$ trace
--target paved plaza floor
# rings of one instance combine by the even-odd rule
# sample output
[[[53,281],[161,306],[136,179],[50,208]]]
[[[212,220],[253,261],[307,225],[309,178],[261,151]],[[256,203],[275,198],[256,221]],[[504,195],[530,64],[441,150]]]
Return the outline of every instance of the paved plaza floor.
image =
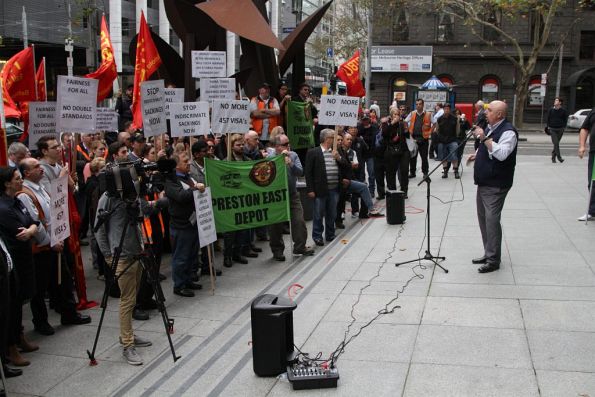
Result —
[[[210,295],[207,279],[201,280],[205,288],[194,299],[173,296],[169,266],[161,268],[168,278],[163,284],[169,315],[175,319],[174,343],[182,358],[174,365],[158,312],[153,312],[150,321],[134,322],[136,333],[153,341],[153,347],[138,349],[146,364],[137,368],[124,362],[118,340],[117,300],[110,300],[98,348],[98,366],[91,367],[85,351],[91,348],[101,310],[88,310],[94,322],[87,326],[62,327],[54,313],[50,320],[57,334],[46,338],[33,334],[29,308],[25,307],[25,330],[41,349],[26,355],[32,362],[23,376],[7,381],[12,396],[291,396],[595,396],[595,223],[576,222],[587,206],[586,161],[567,155],[565,164],[552,164],[548,157],[520,155],[515,180],[503,213],[504,240],[501,270],[481,275],[470,261],[483,253],[475,209],[475,191],[471,168],[464,168],[460,183],[452,177],[442,180],[438,172],[432,181],[431,253],[445,256],[446,273],[426,261],[395,267],[394,262],[416,258],[425,251],[426,188],[412,180],[406,205],[407,221],[402,225],[388,225],[384,218],[361,221],[346,216],[346,227],[331,244],[318,248],[314,257],[296,258],[283,263],[274,262],[266,243],[257,243],[265,252],[247,265],[236,264],[217,279],[215,296]],[[252,369],[250,305],[254,298],[264,293],[286,296],[293,283],[299,283],[304,289],[292,289],[298,307],[294,313],[295,344],[303,351],[326,357],[339,346],[352,319],[351,335],[383,309],[399,305],[392,313],[380,316],[346,347],[337,364],[341,376],[336,389],[294,391],[285,379],[256,377]],[[90,298],[100,301],[102,289],[92,269],[87,269]],[[219,267],[223,259],[217,253],[216,262]]]

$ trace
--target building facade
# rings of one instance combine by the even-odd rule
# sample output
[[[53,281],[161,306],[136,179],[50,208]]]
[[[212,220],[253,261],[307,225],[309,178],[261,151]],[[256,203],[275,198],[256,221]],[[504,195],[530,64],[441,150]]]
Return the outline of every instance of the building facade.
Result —
[[[433,46],[432,70],[422,72],[396,71],[384,72],[372,71],[371,98],[378,101],[382,107],[387,108],[397,96],[411,108],[420,85],[433,75],[452,87],[457,103],[472,103],[480,99],[487,101],[497,99],[506,100],[509,104],[513,104],[517,77],[513,65],[496,50],[477,37],[458,19],[445,13],[430,13],[419,10],[400,9],[392,14],[390,24],[374,26],[373,37],[373,46],[409,46],[414,45]],[[569,111],[592,107],[595,102],[595,28],[592,21],[595,16],[595,10],[576,10],[578,1],[570,1],[559,12],[553,25],[549,41],[541,53],[529,83],[530,90],[525,109],[524,122],[540,122],[542,112],[542,101],[546,110],[552,105],[555,94],[558,60],[556,56],[561,39],[565,37],[563,48],[560,93]],[[508,20],[496,12],[492,17],[503,30],[517,39],[526,54],[530,53],[533,41],[532,34],[536,16],[529,13],[514,20]],[[498,36],[494,30],[480,28],[479,33],[497,43],[500,49],[515,57],[514,49]],[[546,95],[543,100],[540,95],[541,73],[548,73]],[[375,8],[375,13],[381,13],[387,11]]]

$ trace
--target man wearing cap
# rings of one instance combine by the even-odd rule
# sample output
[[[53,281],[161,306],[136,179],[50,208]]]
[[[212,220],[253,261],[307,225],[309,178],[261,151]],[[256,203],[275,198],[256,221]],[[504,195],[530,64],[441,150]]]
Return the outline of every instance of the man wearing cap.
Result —
[[[146,140],[144,136],[140,133],[136,133],[131,137],[132,145],[132,149],[129,154],[130,161],[134,161],[141,160],[145,145]]]
[[[276,98],[270,96],[270,85],[264,82],[258,90],[258,95],[251,100],[249,109],[252,122],[252,129],[258,133],[260,139],[264,144],[268,143],[270,131],[277,125],[280,112],[279,104]]]

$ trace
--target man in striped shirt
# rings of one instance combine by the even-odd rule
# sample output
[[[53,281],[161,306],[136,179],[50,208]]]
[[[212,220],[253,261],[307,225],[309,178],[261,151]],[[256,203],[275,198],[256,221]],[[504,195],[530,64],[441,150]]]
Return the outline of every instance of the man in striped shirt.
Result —
[[[320,146],[310,149],[307,154],[306,159],[305,174],[308,197],[314,199],[313,218],[313,226],[312,237],[317,246],[324,246],[323,235],[323,231],[327,242],[332,241],[335,237],[335,223],[337,204],[339,194],[339,184],[342,179],[340,171],[344,161],[337,151],[333,150],[334,130],[326,128],[322,130],[320,134]],[[322,219],[324,213],[324,226]]]

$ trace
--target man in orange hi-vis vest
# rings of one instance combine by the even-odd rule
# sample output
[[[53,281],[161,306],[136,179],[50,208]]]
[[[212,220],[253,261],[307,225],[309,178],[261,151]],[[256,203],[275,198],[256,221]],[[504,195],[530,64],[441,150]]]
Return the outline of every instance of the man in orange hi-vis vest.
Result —
[[[411,156],[409,178],[415,178],[416,174],[417,160],[417,152],[420,155],[422,164],[421,166],[424,177],[428,175],[429,169],[428,156],[429,140],[432,127],[431,116],[430,112],[424,112],[424,99],[416,99],[416,109],[409,114],[405,120],[407,122],[410,135],[416,142],[418,150],[415,154]]]
[[[261,142],[266,145],[269,140],[269,135],[273,128],[278,125],[278,117],[280,113],[280,109],[279,104],[276,98],[270,95],[270,85],[264,82],[259,89],[258,95],[251,100],[249,108],[252,121],[252,129],[258,133]]]

